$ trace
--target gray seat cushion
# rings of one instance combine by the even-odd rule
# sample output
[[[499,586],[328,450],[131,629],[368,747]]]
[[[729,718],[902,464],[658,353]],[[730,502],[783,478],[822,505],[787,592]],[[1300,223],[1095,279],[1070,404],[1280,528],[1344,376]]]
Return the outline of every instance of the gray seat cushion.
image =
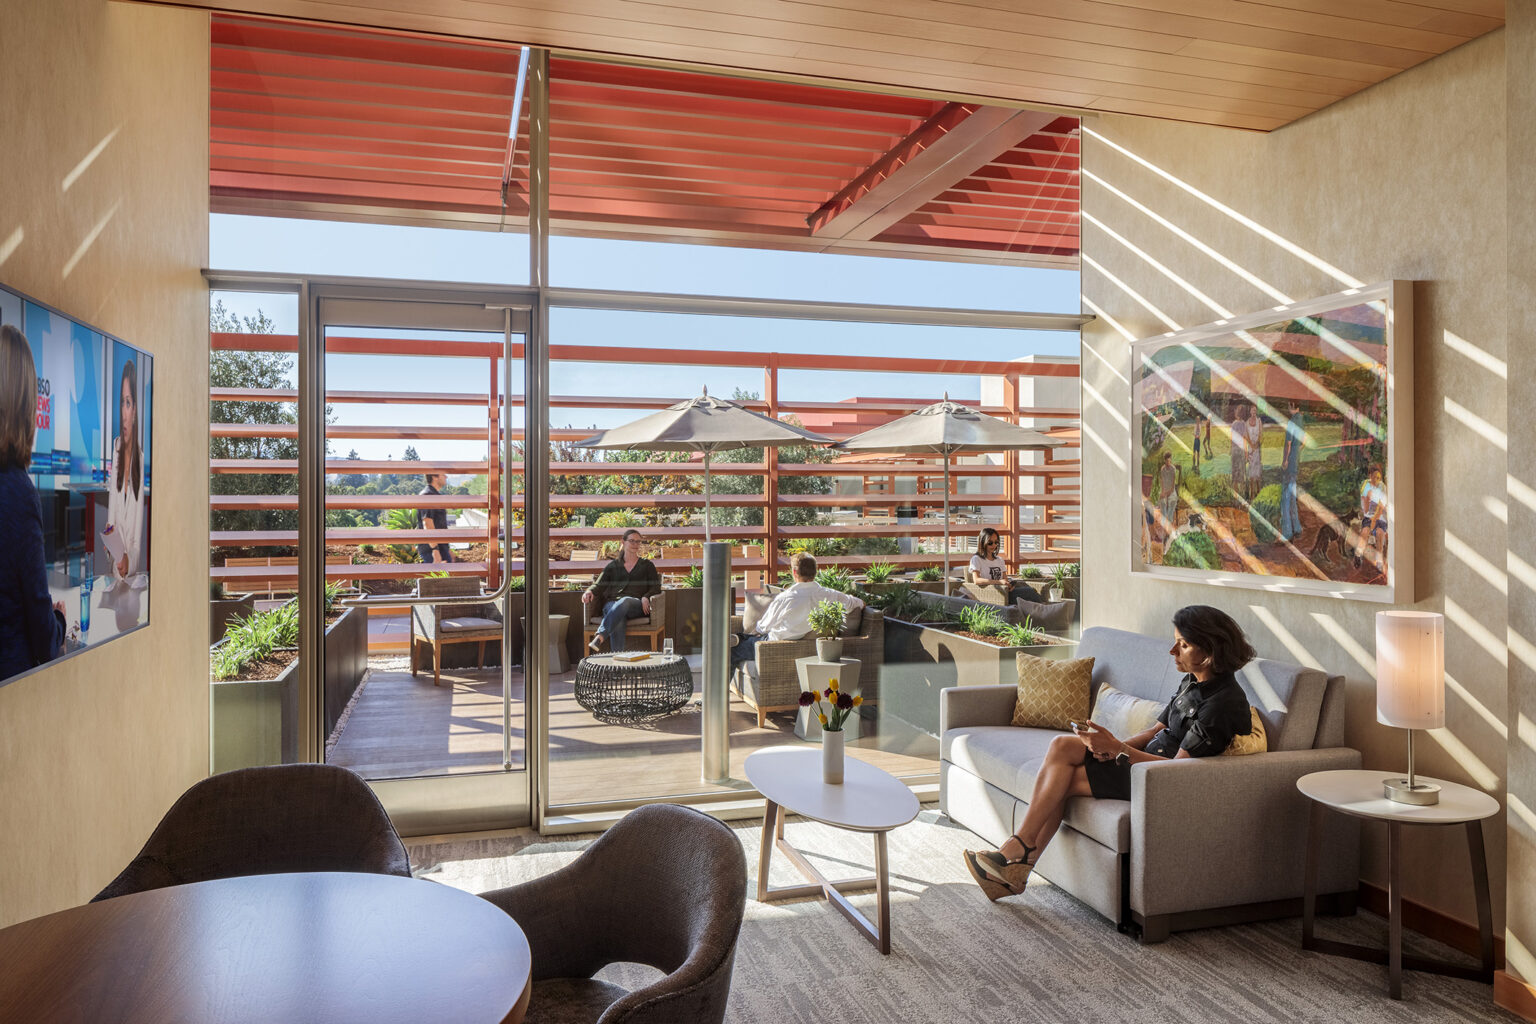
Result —
[[[491,619],[469,616],[446,618],[441,621],[441,626],[444,632],[487,629],[500,630],[502,623]]]
[[[600,980],[583,978],[556,978],[534,982],[528,1010],[524,1020],[526,1024],[594,1024],[611,1004],[629,994],[627,989]]]
[[[1032,793],[1035,779],[1050,745],[1055,738],[1067,734],[1053,730],[1007,726],[977,726],[947,730],[941,737],[941,758],[1025,802]],[[1129,801],[1080,798],[1068,802],[1063,822],[1117,853],[1130,850],[1130,805]]]

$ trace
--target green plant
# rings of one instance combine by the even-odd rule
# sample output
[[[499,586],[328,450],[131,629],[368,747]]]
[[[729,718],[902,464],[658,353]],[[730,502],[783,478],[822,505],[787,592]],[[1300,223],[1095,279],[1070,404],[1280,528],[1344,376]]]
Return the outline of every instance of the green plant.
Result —
[[[344,593],[346,587],[339,581],[327,581],[324,586],[323,594],[324,614],[328,618],[335,612],[336,606]]]
[[[787,587],[791,586],[796,582],[791,573],[780,571],[777,577],[777,585],[781,587]]]
[[[1039,579],[1043,578],[1043,574],[1041,570],[1037,565],[1030,564],[1024,566],[1020,571],[1021,577],[1025,579]]]
[[[384,515],[384,525],[388,530],[409,530],[416,529],[416,514],[413,509],[387,509]],[[403,564],[419,562],[420,558],[416,546],[411,544],[388,544],[387,550],[392,561]]]
[[[799,704],[803,707],[814,707],[819,721],[826,732],[840,732],[849,714],[863,703],[861,696],[840,691],[837,678],[831,678],[825,691],[810,690],[800,693]]]
[[[816,557],[840,555],[846,553],[847,547],[847,542],[840,538],[808,537],[791,539],[784,548],[788,553],[793,554],[804,552]]]
[[[1196,531],[1177,535],[1169,545],[1163,556],[1163,564],[1167,566],[1207,570],[1218,570],[1221,565],[1221,559],[1215,542],[1208,534]]]
[[[215,679],[223,680],[238,676],[247,666],[264,659],[280,648],[296,646],[298,641],[298,602],[289,602],[277,608],[233,620],[227,628],[223,642],[214,654],[212,669]]]
[[[927,566],[917,570],[914,575],[914,579],[921,582],[928,582],[939,581],[944,577],[942,571],[939,567],[933,566]]]
[[[702,588],[704,575],[701,567],[697,566],[692,566],[681,578],[681,583],[684,588]]]
[[[1181,489],[1181,494],[1185,502],[1194,508],[1232,506],[1237,503],[1230,487],[1230,476],[1226,474],[1213,475],[1208,477],[1191,474],[1185,477]]]
[[[814,635],[823,638],[834,638],[840,634],[846,622],[847,610],[841,603],[830,600],[822,600],[812,607],[809,614],[809,624]]]
[[[641,516],[631,510],[625,509],[617,509],[598,515],[594,523],[595,528],[622,528],[641,527],[646,525]]]
[[[871,583],[886,583],[895,572],[896,567],[889,563],[876,563],[866,567],[865,572],[866,580]]]
[[[1361,471],[1347,464],[1314,473],[1306,482],[1305,491],[1337,516],[1347,518],[1357,506],[1360,484],[1362,477]]]
[[[1065,580],[1069,578],[1070,574],[1070,563],[1058,563],[1053,569],[1051,574],[1052,588],[1063,588],[1065,585]]]
[[[854,582],[851,574],[843,567],[830,567],[819,571],[815,578],[816,582],[823,587],[850,595],[854,588]]]
[[[526,577],[521,575],[510,577],[508,587],[509,592],[524,592],[526,585]]]
[[[898,540],[892,537],[874,536],[862,536],[854,538],[847,543],[847,553],[852,554],[879,555],[894,555],[900,553],[900,546]]]
[[[1280,513],[1281,484],[1268,484],[1262,488],[1249,507],[1249,521],[1256,540],[1261,543],[1269,543],[1279,539],[1278,528]]]
[[[995,636],[1002,633],[1005,625],[998,613],[990,606],[977,604],[965,606],[957,615],[956,619],[962,630],[981,636]]]
[[[210,580],[209,585],[209,597],[211,601],[227,600],[225,589],[222,581],[216,580]]]
[[[425,574],[425,578],[446,578],[450,576],[449,572],[445,570],[436,570]]]
[[[1033,628],[1031,619],[1027,616],[1022,624],[1005,624],[1000,634],[1009,645],[1019,647],[1036,645],[1039,641],[1039,633]]]

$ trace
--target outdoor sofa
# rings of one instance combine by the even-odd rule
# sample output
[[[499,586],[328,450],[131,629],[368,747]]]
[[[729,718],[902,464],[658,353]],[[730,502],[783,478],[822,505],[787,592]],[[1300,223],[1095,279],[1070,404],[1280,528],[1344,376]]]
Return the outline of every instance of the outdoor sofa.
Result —
[[[1239,681],[1266,724],[1268,753],[1134,764],[1130,802],[1083,797],[1069,799],[1061,827],[1040,860],[1037,873],[1146,942],[1162,941],[1172,931],[1301,914],[1309,804],[1296,788],[1298,778],[1315,771],[1360,768],[1361,753],[1344,745],[1344,678],[1277,661],[1255,660],[1239,673]],[[1016,685],[946,688],[940,699],[941,811],[996,848],[1022,823],[1037,772],[1056,730],[1012,727]],[[1104,683],[1135,697],[1167,703],[1182,680],[1168,652],[1169,639],[1095,626],[1083,632],[1078,657],[1094,657],[1092,683],[1095,694]],[[1326,815],[1318,878],[1319,908],[1338,913],[1353,913],[1358,883],[1358,822],[1344,815]]]
[[[807,637],[798,640],[762,641],[756,645],[754,660],[743,663],[732,676],[732,687],[756,713],[758,727],[765,727],[767,713],[797,710],[801,690],[795,660],[816,655],[815,637]],[[868,606],[849,613],[842,636],[845,642],[842,657],[860,660],[861,667],[857,690],[867,704],[878,702],[880,668],[884,660],[884,613]],[[745,614],[731,618],[731,631],[736,634],[753,633],[759,616],[771,601],[774,593],[766,591],[749,591],[745,596]]]

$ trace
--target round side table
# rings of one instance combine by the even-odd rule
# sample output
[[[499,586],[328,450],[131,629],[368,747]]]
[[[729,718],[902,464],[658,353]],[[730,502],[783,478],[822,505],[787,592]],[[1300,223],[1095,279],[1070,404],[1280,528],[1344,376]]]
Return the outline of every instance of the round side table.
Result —
[[[693,693],[693,673],[683,656],[651,653],[641,661],[625,661],[612,654],[594,655],[582,659],[577,665],[574,695],[580,705],[602,720],[622,723],[654,718],[680,710],[691,700]]]
[[[1389,965],[1388,991],[1392,999],[1402,998],[1402,969],[1421,970],[1492,983],[1494,968],[1492,915],[1482,822],[1499,811],[1499,803],[1490,795],[1462,784],[1419,776],[1441,787],[1439,804],[1411,805],[1386,799],[1382,782],[1403,773],[1374,770],[1337,770],[1307,774],[1297,781],[1298,790],[1312,801],[1306,856],[1302,948]],[[1475,968],[1424,957],[1404,956],[1402,946],[1401,832],[1404,825],[1465,827],[1471,861],[1480,940],[1481,966]],[[1388,831],[1389,885],[1389,949],[1385,950],[1318,938],[1314,934],[1316,894],[1322,815],[1327,810],[1385,823]]]

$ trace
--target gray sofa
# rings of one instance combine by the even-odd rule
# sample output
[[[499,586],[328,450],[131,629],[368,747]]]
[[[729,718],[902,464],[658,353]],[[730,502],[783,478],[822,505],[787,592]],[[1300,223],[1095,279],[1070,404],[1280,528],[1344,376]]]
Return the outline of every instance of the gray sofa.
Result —
[[[1148,943],[1163,940],[1171,931],[1300,914],[1309,804],[1296,788],[1297,779],[1314,771],[1360,768],[1361,753],[1344,745],[1344,680],[1310,668],[1258,659],[1238,674],[1243,687],[1265,721],[1269,752],[1133,765],[1131,801],[1072,798],[1059,831],[1041,859],[1037,873]],[[995,848],[1021,824],[1038,769],[1056,730],[1011,727],[1016,685],[953,687],[941,693],[941,810]],[[1169,639],[1094,626],[1083,633],[1078,657],[1094,657],[1093,683],[1166,704],[1182,679],[1168,653]],[[1341,815],[1327,815],[1318,880],[1319,908],[1333,913],[1352,913],[1359,879],[1357,820]]]

